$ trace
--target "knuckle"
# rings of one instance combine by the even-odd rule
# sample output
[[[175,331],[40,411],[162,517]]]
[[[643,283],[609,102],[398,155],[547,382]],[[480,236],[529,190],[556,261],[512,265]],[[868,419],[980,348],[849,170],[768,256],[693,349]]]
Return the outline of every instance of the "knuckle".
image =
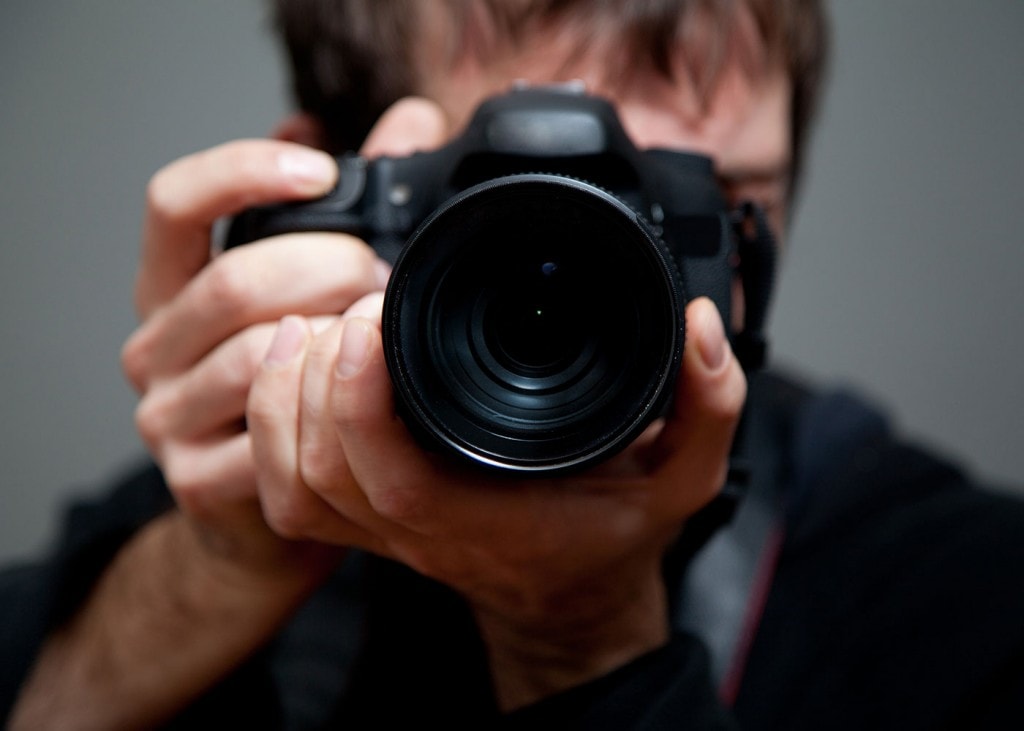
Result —
[[[161,466],[165,480],[178,505],[185,513],[201,519],[210,517],[214,513],[213,504],[208,486],[195,466],[195,461],[173,448],[169,448]]]
[[[325,444],[320,439],[312,443],[304,439],[299,446],[298,455],[298,470],[300,478],[303,482],[315,489],[321,486],[329,485],[332,477],[338,474],[337,469],[340,465],[331,445]]]
[[[421,525],[429,514],[429,506],[421,491],[398,485],[392,484],[366,490],[367,499],[374,512],[381,517],[393,523],[409,526]]]
[[[341,434],[365,434],[374,432],[379,426],[380,417],[366,409],[359,408],[357,401],[359,394],[351,384],[343,382],[336,382],[329,397],[330,401],[331,417],[337,430]]]
[[[227,316],[245,310],[252,296],[254,289],[253,277],[241,258],[224,255],[215,259],[202,274],[207,296],[217,310]]]
[[[149,215],[159,220],[172,220],[181,216],[181,204],[174,164],[161,169],[151,177],[147,184],[145,194],[146,207]]]
[[[265,517],[268,525],[273,532],[280,537],[289,540],[301,540],[304,536],[302,529],[301,523],[293,513],[289,511],[279,511],[275,510],[267,513]]]
[[[210,151],[210,155],[216,155],[216,159],[211,159],[210,163],[224,170],[230,170],[231,174],[233,198],[232,207],[243,208],[250,205],[272,188],[277,180],[277,167],[268,162],[271,158],[266,147],[266,141],[250,140],[234,140]]]
[[[293,490],[266,505],[264,509],[264,517],[271,530],[281,537],[291,540],[298,540],[307,536],[311,523],[311,512],[307,501],[303,500]]]
[[[166,419],[164,410],[155,396],[150,394],[143,398],[135,408],[134,419],[136,429],[143,441],[152,448],[160,444],[166,435]]]
[[[145,196],[148,215],[157,221],[175,221],[188,217],[195,197],[189,192],[197,176],[215,176],[220,193],[226,195],[229,203],[232,197],[237,198],[236,207],[248,205],[258,194],[259,189],[266,186],[270,172],[266,163],[267,155],[259,154],[266,141],[247,140],[236,140],[185,157],[168,164],[153,175],[147,184]]]
[[[137,392],[142,392],[148,384],[149,360],[147,347],[141,333],[137,330],[123,345],[120,352],[120,362],[122,371],[129,382]]]

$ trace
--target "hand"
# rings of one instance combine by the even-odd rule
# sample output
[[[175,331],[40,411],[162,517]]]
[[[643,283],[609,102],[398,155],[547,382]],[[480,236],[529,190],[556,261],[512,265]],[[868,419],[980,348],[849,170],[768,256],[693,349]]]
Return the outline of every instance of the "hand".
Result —
[[[301,318],[286,318],[278,328],[277,346],[254,380],[247,413],[259,468],[259,488],[267,519],[278,531],[295,539],[309,534],[344,545],[357,545],[401,562],[462,592],[473,609],[489,651],[500,702],[511,708],[607,671],[664,642],[668,631],[660,569],[662,553],[688,517],[709,501],[724,483],[732,436],[745,396],[745,378],[727,343],[713,303],[700,298],[687,307],[688,339],[672,414],[619,457],[591,472],[560,479],[522,479],[485,473],[420,449],[396,415],[380,343],[379,320],[349,317],[317,335]],[[333,539],[326,535],[327,523],[333,525]]]
[[[338,172],[332,159],[323,153],[284,141],[239,141],[181,159],[156,174],[149,187],[142,260],[136,287],[136,304],[143,323],[123,348],[125,373],[142,396],[137,412],[138,429],[162,468],[179,505],[216,556],[253,569],[274,569],[276,561],[289,559],[295,548],[267,529],[258,510],[250,442],[243,418],[251,378],[270,343],[276,320],[290,312],[311,316],[314,327],[323,327],[365,294],[383,289],[388,269],[364,243],[350,236],[309,234],[279,237],[210,257],[210,231],[215,221],[248,206],[321,195],[333,185]],[[436,144],[442,132],[433,113],[425,126],[416,122],[422,116],[415,103],[400,105],[386,115],[366,143],[364,154],[403,154],[418,146]]]
[[[286,553],[254,509],[255,486],[248,437],[244,428],[244,404],[255,368],[269,344],[273,325],[262,324],[301,306],[310,314],[343,308],[372,282],[372,257],[357,244],[332,237],[295,237],[243,247],[211,259],[210,234],[215,219],[236,213],[246,205],[322,194],[333,184],[337,171],[328,155],[286,143],[254,140],[235,142],[181,159],[159,172],[149,185],[141,264],[136,285],[136,306],[143,322],[123,348],[122,359],[126,374],[142,396],[136,414],[137,428],[161,467],[183,513],[188,516],[212,555],[256,567],[270,566]]]

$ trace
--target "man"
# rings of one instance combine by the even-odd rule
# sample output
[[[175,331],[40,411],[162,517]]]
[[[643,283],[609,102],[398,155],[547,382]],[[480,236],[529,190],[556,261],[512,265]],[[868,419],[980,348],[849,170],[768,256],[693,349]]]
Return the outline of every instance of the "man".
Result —
[[[336,182],[334,163],[308,146],[337,151],[359,145],[367,157],[435,148],[457,134],[478,102],[520,79],[536,85],[576,78],[612,101],[636,145],[690,150],[712,156],[728,197],[760,201],[781,237],[820,60],[820,10],[814,3],[365,3],[349,3],[346,16],[329,4],[282,3],[281,16],[293,49],[302,113],[282,124],[275,141],[242,141],[179,160],[152,181],[136,302],[143,324],[124,348],[125,371],[143,396],[137,419],[177,505],[147,475],[86,517],[40,591],[48,604],[15,660],[25,676],[12,726],[147,726],[174,719],[185,727],[215,718],[274,725],[282,718],[388,727],[435,718],[450,725],[522,724],[655,728],[660,724],[791,728],[973,725],[1009,714],[1020,693],[1022,634],[1008,623],[1022,600],[1009,582],[1022,546],[1009,538],[1021,519],[1020,506],[979,497],[951,470],[895,443],[863,407],[812,397],[774,379],[751,387],[751,429],[768,500],[785,500],[783,516],[758,538],[774,588],[749,591],[748,633],[732,643],[733,663],[721,682],[736,717],[718,705],[699,640],[674,630],[668,602],[679,576],[662,581],[663,556],[691,518],[721,487],[747,386],[713,304],[698,298],[687,307],[687,345],[672,414],[614,461],[576,477],[509,484],[424,453],[396,419],[380,351],[379,313],[386,268],[352,236],[303,235],[267,240],[209,260],[209,230],[216,219],[258,203],[320,196]],[[338,46],[352,51],[347,66],[330,55]],[[970,587],[984,610],[956,595]],[[961,531],[966,513],[984,533]]]

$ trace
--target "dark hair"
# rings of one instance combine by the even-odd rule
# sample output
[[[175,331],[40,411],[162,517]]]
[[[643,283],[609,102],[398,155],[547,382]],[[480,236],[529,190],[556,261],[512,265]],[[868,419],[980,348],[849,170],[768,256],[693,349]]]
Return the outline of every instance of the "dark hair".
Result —
[[[514,44],[527,37],[530,25],[556,19],[572,21],[584,30],[595,31],[600,20],[614,19],[617,38],[632,60],[645,63],[666,76],[672,76],[671,56],[681,39],[688,54],[687,40],[702,34],[699,54],[686,58],[686,71],[701,92],[712,89],[723,52],[741,10],[754,20],[762,52],[785,68],[792,82],[792,144],[794,177],[802,159],[808,130],[818,103],[826,62],[829,33],[821,0],[434,0],[448,12],[452,22],[450,55],[457,59],[471,24],[485,23],[498,42]],[[382,112],[395,101],[418,90],[418,37],[423,31],[423,0],[275,0],[277,26],[283,37],[292,68],[293,93],[299,106],[325,123],[329,146],[335,151],[357,148]]]

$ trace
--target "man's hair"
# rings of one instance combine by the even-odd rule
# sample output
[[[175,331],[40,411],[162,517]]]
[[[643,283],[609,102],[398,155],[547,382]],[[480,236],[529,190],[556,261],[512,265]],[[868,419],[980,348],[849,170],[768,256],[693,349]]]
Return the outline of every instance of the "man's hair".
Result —
[[[645,64],[668,78],[679,72],[673,61],[674,50],[682,47],[684,71],[701,95],[711,92],[741,13],[752,21],[763,60],[781,65],[792,82],[791,131],[794,177],[802,159],[808,131],[818,103],[827,58],[828,28],[821,0],[433,0],[451,19],[447,58],[458,60],[476,31],[487,28],[491,48],[528,44],[530,29],[551,21],[571,22],[583,31],[581,39],[594,38],[602,22],[614,29],[616,41],[632,64]],[[424,28],[424,0],[275,0],[276,18],[291,64],[293,92],[299,107],[324,123],[329,147],[336,152],[357,148],[383,111],[397,99],[418,92]],[[477,40],[473,53],[485,53],[488,46]]]

